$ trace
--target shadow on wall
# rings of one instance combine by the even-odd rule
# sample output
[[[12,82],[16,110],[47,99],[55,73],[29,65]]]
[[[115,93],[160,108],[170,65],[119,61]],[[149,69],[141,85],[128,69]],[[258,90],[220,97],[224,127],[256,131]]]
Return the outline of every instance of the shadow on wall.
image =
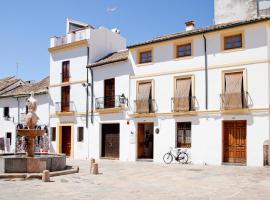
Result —
[[[52,61],[57,62],[55,61],[69,60],[73,58],[84,57],[82,56],[87,56],[87,48],[85,47],[81,47],[83,48],[78,48],[67,51],[55,53],[51,54]]]

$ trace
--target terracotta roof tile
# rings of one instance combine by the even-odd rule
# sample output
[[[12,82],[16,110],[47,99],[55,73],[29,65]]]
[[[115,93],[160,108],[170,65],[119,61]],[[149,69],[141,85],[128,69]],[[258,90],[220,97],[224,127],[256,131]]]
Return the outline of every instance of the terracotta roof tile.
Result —
[[[88,67],[95,67],[108,64],[118,62],[124,61],[128,59],[128,50],[123,50],[121,51],[116,52],[112,53],[111,53],[104,57],[94,63],[87,66]]]
[[[0,96],[1,97],[17,96],[26,95],[31,95],[29,94],[33,91],[36,94],[48,93],[49,81],[49,77],[47,77],[36,83],[27,83],[16,88],[12,90],[1,95]]]

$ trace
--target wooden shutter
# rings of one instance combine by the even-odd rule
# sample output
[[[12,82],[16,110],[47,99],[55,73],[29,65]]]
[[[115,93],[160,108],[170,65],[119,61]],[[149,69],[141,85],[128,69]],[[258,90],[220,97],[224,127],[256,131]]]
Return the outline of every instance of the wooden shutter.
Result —
[[[176,88],[174,102],[174,111],[188,111],[190,107],[190,98],[191,82],[192,82],[191,78],[183,78],[181,79],[177,79],[176,82]]]
[[[225,74],[225,94],[224,105],[225,109],[233,109],[242,108],[243,82],[243,73],[241,72],[237,72],[235,73],[231,73]]]
[[[136,106],[138,114],[139,113],[149,113],[149,100],[151,95],[152,83],[150,82],[146,82],[142,83],[139,83],[138,88],[138,94]]]

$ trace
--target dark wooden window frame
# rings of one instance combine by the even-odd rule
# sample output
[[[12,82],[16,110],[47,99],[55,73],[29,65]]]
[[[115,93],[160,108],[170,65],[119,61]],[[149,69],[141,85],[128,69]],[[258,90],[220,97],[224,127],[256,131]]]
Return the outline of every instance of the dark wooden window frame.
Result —
[[[9,107],[4,107],[3,112],[3,116],[9,118],[10,116],[10,111]]]
[[[191,142],[192,142],[191,140],[192,136],[191,138],[192,131],[191,133],[192,129],[191,130],[192,123],[190,122],[177,122],[176,125],[177,126],[176,129],[176,146],[179,148],[191,148]],[[178,142],[178,130],[183,130],[184,137],[184,141],[182,144],[179,140]],[[187,131],[190,131],[190,142],[187,142],[187,136],[188,138],[187,133],[188,135]]]
[[[56,141],[56,127],[51,127],[51,141]]]
[[[150,63],[152,62],[152,50],[147,50],[149,51],[143,51],[139,53],[139,64]],[[143,56],[145,55],[145,60],[143,60]]]
[[[77,142],[83,142],[84,140],[84,127],[78,127],[77,130]]]
[[[239,34],[232,35],[226,36],[224,38],[224,50],[228,50],[233,49],[242,48],[243,46],[243,34],[241,33]],[[229,43],[232,46],[228,47]],[[240,40],[236,39],[239,38],[240,38]],[[239,43],[240,43],[240,45],[236,44]]]
[[[187,57],[192,55],[192,44],[190,43],[186,43],[188,44],[184,44],[178,45],[176,47],[176,58]],[[182,48],[183,48],[183,51],[180,52],[183,52],[183,55],[178,54],[180,53],[179,49]],[[188,47],[190,48],[187,48]]]

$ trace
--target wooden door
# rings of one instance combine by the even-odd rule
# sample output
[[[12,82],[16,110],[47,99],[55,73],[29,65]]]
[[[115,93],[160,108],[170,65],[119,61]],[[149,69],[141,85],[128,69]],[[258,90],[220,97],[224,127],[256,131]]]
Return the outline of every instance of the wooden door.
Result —
[[[141,158],[145,157],[144,156],[144,144],[145,146],[144,142],[145,144],[144,138],[144,134],[145,128],[144,124],[138,124],[138,142],[137,146],[138,150],[137,149],[138,156],[136,157]]]
[[[112,79],[108,79],[104,81],[104,108],[111,108],[115,107],[115,80],[114,78]]]
[[[65,155],[70,156],[71,152],[71,127],[69,126],[62,126],[62,153],[67,154]]]
[[[119,124],[103,124],[102,127],[102,157],[113,158],[119,158],[119,127],[120,129]]]
[[[224,121],[223,124],[223,160],[224,162],[235,163],[246,163],[246,121]]]
[[[61,88],[61,111],[64,112],[69,112],[70,110],[70,86],[65,86]]]

